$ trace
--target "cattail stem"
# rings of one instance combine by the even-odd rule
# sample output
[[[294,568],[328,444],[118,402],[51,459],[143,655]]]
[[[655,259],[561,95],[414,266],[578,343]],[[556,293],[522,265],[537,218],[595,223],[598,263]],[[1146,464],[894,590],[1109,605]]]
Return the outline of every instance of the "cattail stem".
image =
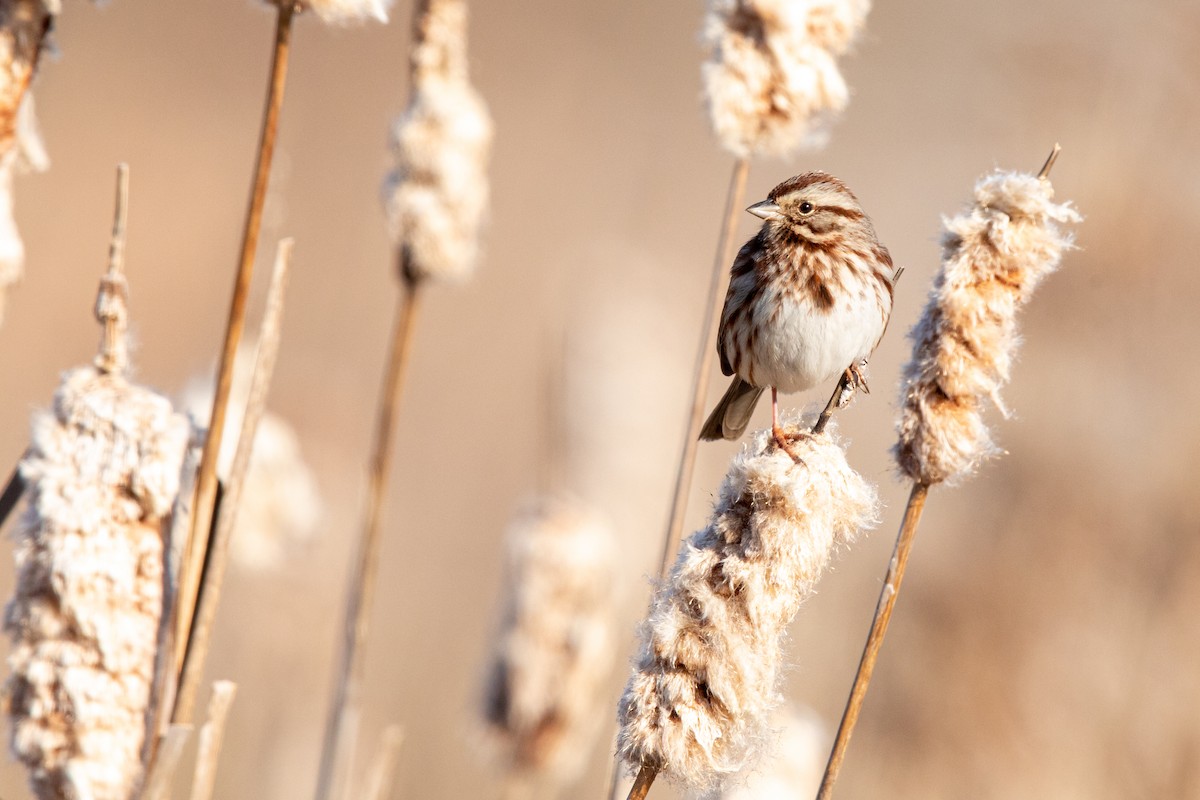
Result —
[[[1,528],[18,503],[23,495],[25,487],[25,480],[20,476],[19,464],[14,468],[0,495],[0,526]]]
[[[208,711],[208,720],[201,730],[199,748],[193,779],[190,800],[211,800],[215,788],[216,776],[229,710],[236,694],[237,685],[230,681],[217,681],[213,685]]]
[[[371,457],[366,513],[350,582],[343,631],[344,639],[334,692],[324,735],[316,795],[317,800],[328,800],[333,785],[339,742],[345,736],[346,710],[361,694],[363,663],[378,567],[381,539],[382,505],[391,470],[393,433],[411,354],[413,335],[422,297],[423,281],[410,277],[408,271],[403,270],[404,287],[396,314],[390,355],[381,395]]]
[[[162,738],[140,794],[141,800],[163,800],[169,797],[171,785],[177,768],[185,747],[193,731],[193,724],[171,724]]]
[[[682,535],[686,510],[705,407],[718,330],[717,321],[724,302],[724,292],[729,266],[733,257],[734,235],[744,196],[749,164],[747,158],[739,158],[734,164],[726,201],[723,227],[710,282],[708,300],[696,365],[693,392],[686,431],[678,468],[668,527],[660,565],[660,575],[665,576],[674,558]]]
[[[293,245],[291,238],[280,242],[269,289],[265,313],[260,327],[257,358],[233,464],[222,500],[196,608],[195,621],[187,649],[173,717],[175,721],[191,721],[208,651],[228,560],[229,548],[241,492],[245,482],[259,422],[265,412],[266,400],[281,336],[284,298]]]
[[[832,792],[854,728],[857,721],[882,643],[887,630],[928,493],[928,486],[914,482],[868,636],[847,704],[842,717],[831,754],[825,770],[817,799],[826,800],[832,797]]]
[[[269,86],[259,143],[255,173],[244,229],[239,264],[230,308],[209,426],[201,458],[190,534],[183,561],[176,619],[176,671],[182,670],[198,594],[217,488],[217,465],[224,429],[237,351],[245,325],[246,311],[286,81],[293,18],[296,10],[294,2],[279,2]]]
[[[638,774],[627,796],[627,800],[644,800],[648,793],[657,775],[658,771],[654,768],[648,765],[643,765],[640,769]]]
[[[395,770],[404,736],[403,728],[397,724],[390,724],[384,729],[369,773],[367,787],[363,796],[365,800],[387,800],[391,793],[395,779]]]

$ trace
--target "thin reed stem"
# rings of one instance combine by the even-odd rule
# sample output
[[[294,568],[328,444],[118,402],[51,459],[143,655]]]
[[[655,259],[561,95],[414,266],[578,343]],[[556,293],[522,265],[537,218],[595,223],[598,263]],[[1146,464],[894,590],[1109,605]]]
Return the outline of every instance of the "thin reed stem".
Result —
[[[169,797],[172,781],[184,748],[193,730],[192,724],[171,724],[165,733],[157,749],[156,758],[145,779],[144,787],[139,796],[141,800],[162,800]]]
[[[681,539],[689,494],[706,402],[718,330],[717,322],[724,302],[724,289],[733,255],[734,235],[744,196],[749,164],[747,158],[740,158],[734,164],[727,194],[723,225],[710,281],[708,300],[694,376],[693,394],[689,411],[688,424],[678,467],[670,517],[660,565],[660,575],[666,576]]]
[[[648,793],[659,771],[648,765],[643,765],[640,770],[629,792],[626,800],[644,800]]]
[[[341,658],[324,735],[316,795],[317,800],[328,800],[333,786],[339,742],[346,734],[346,709],[360,698],[365,645],[368,637],[370,612],[375,591],[381,540],[382,506],[392,466],[392,439],[411,355],[413,335],[423,293],[423,281],[408,276],[408,271],[400,270],[406,277],[396,313],[389,362],[381,391],[371,459],[365,517],[348,591]]]
[[[230,308],[209,426],[200,463],[191,529],[183,561],[176,619],[175,665],[177,671],[182,670],[203,568],[217,488],[217,465],[224,429],[237,349],[242,337],[271,166],[285,89],[293,18],[296,10],[293,2],[280,2],[278,9],[269,85],[259,143],[255,173],[244,229],[239,264]]]
[[[367,787],[363,796],[365,800],[386,800],[391,794],[395,779],[395,770],[404,736],[403,728],[397,724],[390,724],[384,729],[369,773]]]
[[[279,244],[264,313],[259,332],[257,356],[237,447],[208,554],[208,561],[196,608],[195,620],[186,654],[173,717],[175,721],[191,722],[208,651],[228,560],[229,547],[241,494],[249,467],[258,425],[266,409],[266,400],[281,337],[284,299],[294,240],[286,239]]]
[[[217,771],[228,713],[236,694],[237,684],[227,680],[214,682],[208,709],[208,720],[201,729],[199,747],[194,773],[190,800],[211,800],[214,791]]]
[[[928,493],[928,485],[914,483],[865,646],[846,707],[844,711],[817,798],[823,800],[830,798],[865,697],[898,594]]]

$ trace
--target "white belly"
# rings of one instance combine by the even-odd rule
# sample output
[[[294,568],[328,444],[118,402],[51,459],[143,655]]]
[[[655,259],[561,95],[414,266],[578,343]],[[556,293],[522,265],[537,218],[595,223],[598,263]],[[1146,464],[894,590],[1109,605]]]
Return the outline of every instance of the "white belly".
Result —
[[[765,324],[775,303],[775,299],[760,301],[754,312],[762,333],[755,341],[752,350],[753,376],[748,365],[743,363],[739,376],[757,386],[773,386],[783,393],[801,392],[833,380],[852,364],[868,357],[882,333],[883,321],[875,294],[865,291],[843,299],[827,311],[817,310],[808,298],[785,300],[781,312],[773,325]]]

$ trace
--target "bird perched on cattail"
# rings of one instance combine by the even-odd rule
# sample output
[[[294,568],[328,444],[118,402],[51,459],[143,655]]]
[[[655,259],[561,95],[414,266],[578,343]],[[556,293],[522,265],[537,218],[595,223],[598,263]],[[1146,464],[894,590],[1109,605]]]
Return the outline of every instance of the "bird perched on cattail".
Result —
[[[809,390],[842,374],[852,387],[867,390],[861,368],[882,338],[890,315],[896,274],[888,250],[878,241],[874,227],[853,193],[838,178],[823,172],[809,172],[782,182],[769,193],[768,199],[746,209],[765,221],[759,232],[742,247],[731,268],[731,278],[721,318],[717,347],[723,373],[735,377],[702,429],[702,440],[736,439],[744,433],[759,397],[769,387],[772,395],[772,431],[777,446],[792,454],[788,439],[779,424],[778,394]]]

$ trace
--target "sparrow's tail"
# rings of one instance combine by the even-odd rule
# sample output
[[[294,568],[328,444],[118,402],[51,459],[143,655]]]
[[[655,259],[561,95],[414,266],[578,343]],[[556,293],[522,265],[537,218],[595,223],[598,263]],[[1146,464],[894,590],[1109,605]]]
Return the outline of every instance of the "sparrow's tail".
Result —
[[[747,428],[755,407],[764,389],[752,385],[735,376],[730,386],[705,423],[700,434],[700,439],[708,441],[722,439],[737,440]]]

